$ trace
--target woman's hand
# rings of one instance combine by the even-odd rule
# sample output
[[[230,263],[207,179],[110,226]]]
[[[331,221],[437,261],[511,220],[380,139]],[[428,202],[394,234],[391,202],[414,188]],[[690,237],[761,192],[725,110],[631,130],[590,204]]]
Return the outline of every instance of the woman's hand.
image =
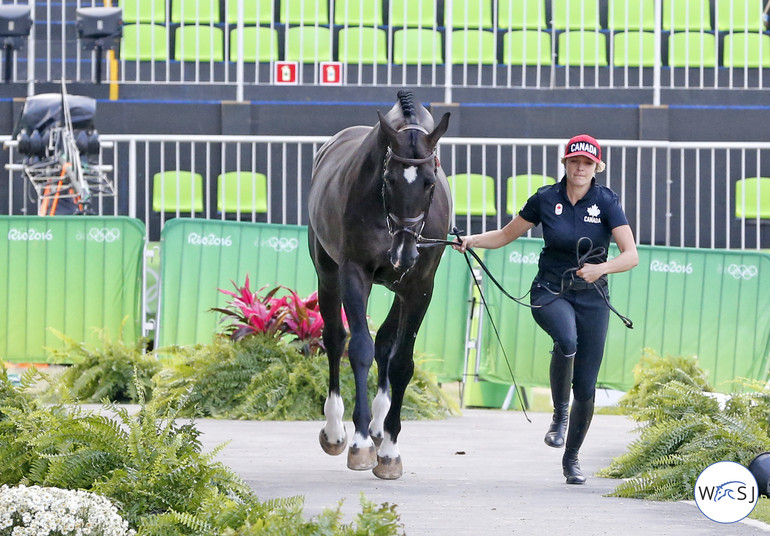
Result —
[[[468,248],[474,247],[475,239],[474,241],[475,235],[468,235],[460,238],[461,242],[458,242],[456,238],[455,242],[451,246],[456,250],[464,253]]]
[[[606,274],[604,263],[598,264],[592,264],[586,263],[581,269],[577,270],[576,274],[588,283],[592,283],[596,281],[601,277]]]

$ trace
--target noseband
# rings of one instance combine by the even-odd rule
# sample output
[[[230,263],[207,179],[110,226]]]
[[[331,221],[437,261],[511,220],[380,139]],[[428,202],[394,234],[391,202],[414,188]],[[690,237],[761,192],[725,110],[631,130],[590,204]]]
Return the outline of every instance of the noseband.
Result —
[[[432,190],[426,209],[415,217],[401,217],[394,214],[390,211],[385,198],[385,184],[383,180],[383,202],[386,214],[386,220],[389,233],[392,237],[400,233],[407,233],[412,235],[419,240],[427,218],[428,211],[432,202],[433,194]],[[428,156],[421,158],[408,158],[402,157],[394,153],[390,146],[388,146],[384,161],[383,173],[386,170],[391,159],[408,166],[418,166],[434,160],[437,168],[439,165],[439,161],[436,153],[436,149]],[[429,133],[420,125],[412,124],[408,124],[398,129],[397,133],[407,130],[416,130],[426,135]]]

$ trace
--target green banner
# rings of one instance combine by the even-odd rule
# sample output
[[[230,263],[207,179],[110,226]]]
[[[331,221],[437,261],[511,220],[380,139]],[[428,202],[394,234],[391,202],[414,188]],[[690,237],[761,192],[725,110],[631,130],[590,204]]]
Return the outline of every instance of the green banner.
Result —
[[[233,290],[233,282],[242,286],[248,273],[252,290],[280,285],[293,289],[303,298],[318,288],[316,274],[308,252],[307,227],[177,218],[166,223],[161,236],[161,293],[157,347],[210,342],[218,329],[219,314],[209,311],[214,307],[223,307],[230,298],[217,289]],[[459,380],[462,375],[469,278],[467,269],[461,255],[451,256],[446,252],[438,273],[433,299],[415,346],[416,357],[425,368],[435,373],[441,381]],[[368,309],[372,326],[378,326],[383,321],[392,300],[391,292],[376,285],[372,292]]]
[[[708,372],[710,381],[722,392],[737,388],[730,382],[738,377],[767,380],[770,351],[770,255],[757,252],[639,246],[640,265],[628,272],[609,275],[610,298],[615,308],[633,320],[635,329],[629,330],[615,316],[611,315],[604,360],[599,376],[600,386],[626,390],[633,384],[633,367],[638,362],[644,348],[650,348],[662,355],[697,355],[702,368]],[[547,386],[551,341],[534,322],[530,310],[505,299],[486,281],[486,292],[494,319],[500,329],[502,341],[517,379],[522,385]],[[505,248],[487,252],[486,262],[492,272],[513,295],[525,295],[537,271],[537,260],[543,241],[534,239],[519,239]],[[485,325],[483,332],[483,359],[481,374],[485,379],[510,383],[508,366],[489,325]],[[614,245],[609,255],[618,255]]]
[[[139,220],[123,217],[70,216],[43,217],[2,216],[0,222],[0,282],[0,358],[12,362],[45,362],[50,356],[48,349],[62,348],[64,343],[47,328],[54,328],[75,341],[95,344],[100,341],[100,329],[111,340],[117,340],[123,327],[123,339],[128,342],[136,341],[141,336],[141,271],[144,242],[144,226]]]

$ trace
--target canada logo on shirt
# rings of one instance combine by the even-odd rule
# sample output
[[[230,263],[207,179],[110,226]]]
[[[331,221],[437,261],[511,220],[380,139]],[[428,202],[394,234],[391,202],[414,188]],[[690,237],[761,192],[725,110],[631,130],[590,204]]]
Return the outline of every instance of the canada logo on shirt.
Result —
[[[554,211],[556,215],[561,215],[563,211],[563,206],[561,203],[557,203],[554,208]]]
[[[593,203],[593,205],[587,208],[588,215],[584,216],[584,222],[591,223],[601,223],[599,216],[601,212],[597,205]]]

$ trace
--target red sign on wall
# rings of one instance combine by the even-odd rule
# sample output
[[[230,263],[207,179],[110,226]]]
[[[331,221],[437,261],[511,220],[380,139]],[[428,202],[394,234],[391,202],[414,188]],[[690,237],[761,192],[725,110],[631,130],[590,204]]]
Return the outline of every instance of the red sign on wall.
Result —
[[[342,85],[342,63],[331,61],[329,62],[321,62],[320,65],[321,74],[320,79],[322,84],[329,85]]]
[[[275,84],[294,85],[298,85],[298,62],[294,61],[277,61],[275,64]]]

